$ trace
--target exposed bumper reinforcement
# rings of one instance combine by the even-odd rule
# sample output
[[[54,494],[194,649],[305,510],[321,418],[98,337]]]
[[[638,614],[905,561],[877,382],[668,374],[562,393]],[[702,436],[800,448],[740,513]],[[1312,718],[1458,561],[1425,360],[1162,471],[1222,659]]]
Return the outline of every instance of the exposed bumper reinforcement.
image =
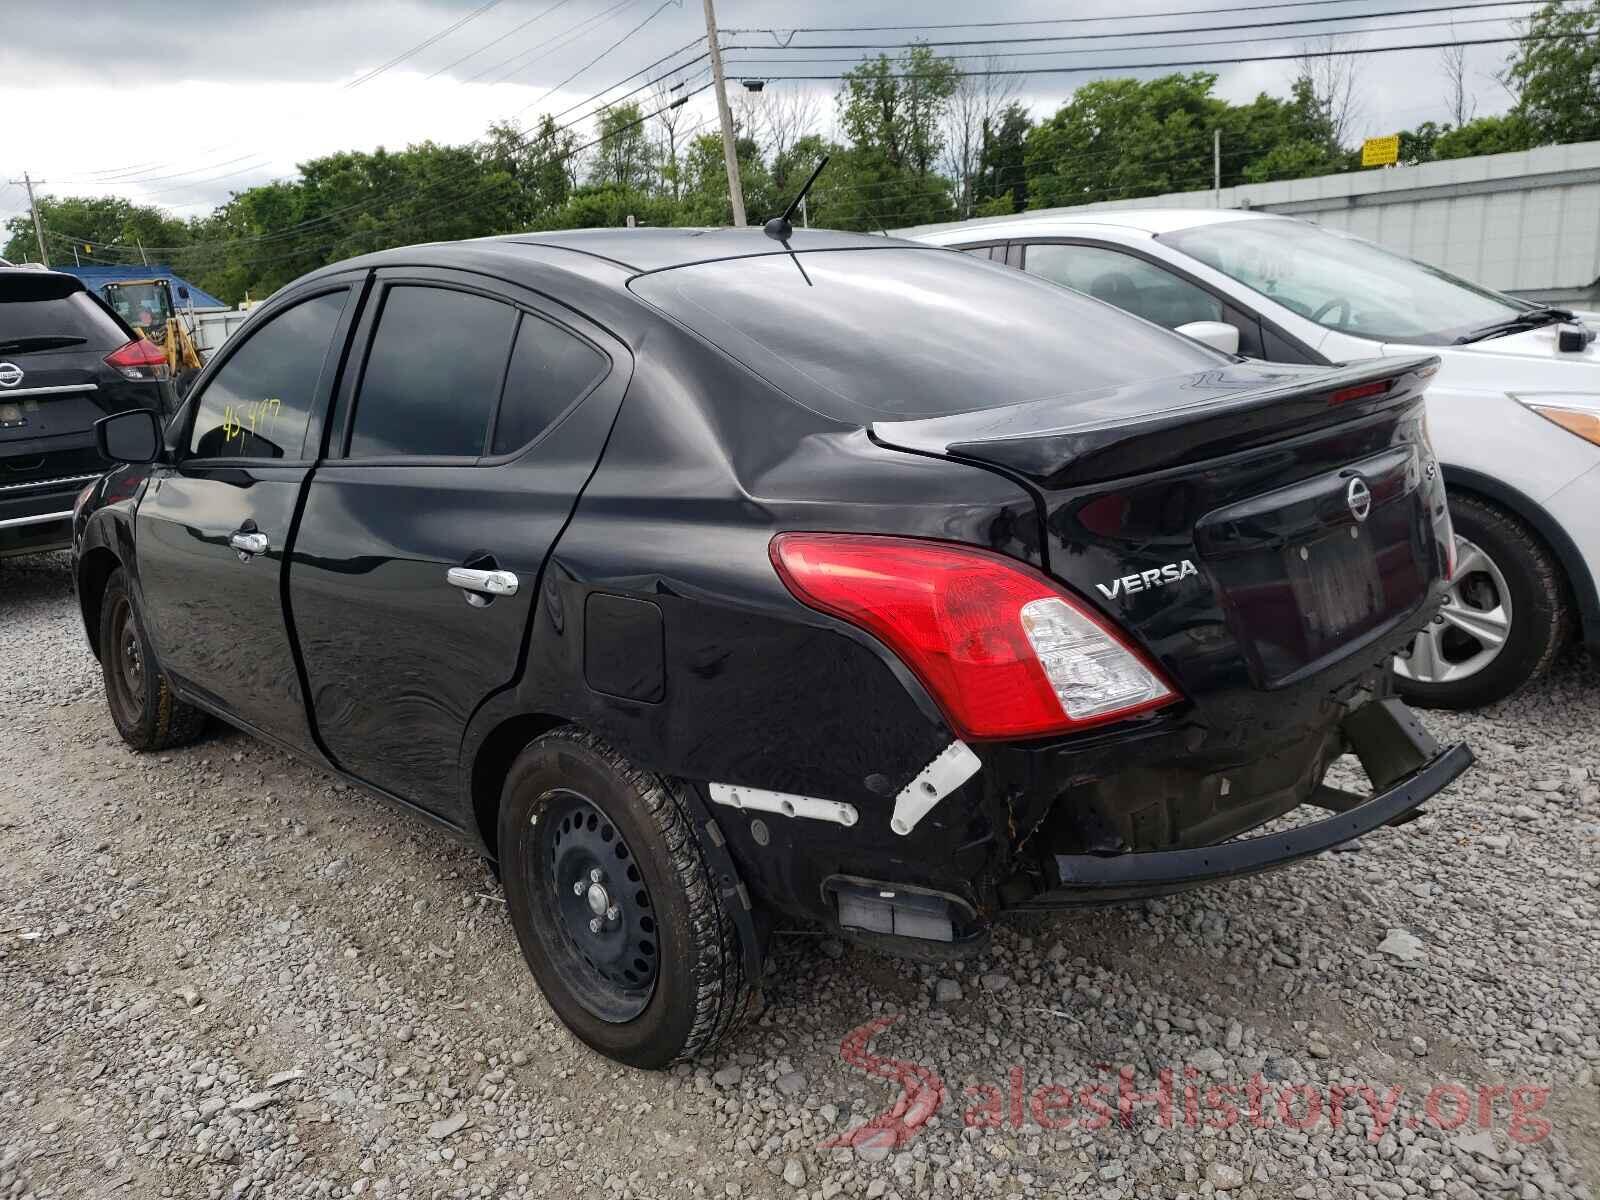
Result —
[[[1361,804],[1327,818],[1280,833],[1232,840],[1211,846],[1175,850],[1104,855],[1060,854],[1051,856],[1058,886],[1015,906],[1022,909],[1065,907],[1111,899],[1114,892],[1130,898],[1146,888],[1154,895],[1212,881],[1261,872],[1307,858],[1405,816],[1462,774],[1473,763],[1473,754],[1465,744],[1455,744]]]

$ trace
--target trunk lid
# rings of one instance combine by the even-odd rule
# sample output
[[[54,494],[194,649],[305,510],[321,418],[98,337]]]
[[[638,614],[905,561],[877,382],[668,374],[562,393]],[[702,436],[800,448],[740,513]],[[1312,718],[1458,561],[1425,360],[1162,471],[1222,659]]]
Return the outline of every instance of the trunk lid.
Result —
[[[107,350],[75,347],[41,352],[0,352],[0,362],[11,364],[21,374],[17,384],[7,387],[0,380],[0,446],[71,434],[82,434],[110,410],[99,397],[101,377],[108,372],[103,360]]]
[[[1435,598],[1444,572],[1448,523],[1441,476],[1426,440],[1421,396],[1437,358],[1378,360],[1331,369],[1240,362],[1200,374],[933,420],[875,423],[872,435],[886,446],[985,465],[1022,481],[1036,496],[1046,568],[1136,637],[1192,701],[1217,717],[1259,732],[1294,723],[1296,705],[1248,699],[1251,693],[1283,693],[1302,682],[1325,697],[1332,679],[1366,671],[1395,650],[1400,628],[1415,623]]]

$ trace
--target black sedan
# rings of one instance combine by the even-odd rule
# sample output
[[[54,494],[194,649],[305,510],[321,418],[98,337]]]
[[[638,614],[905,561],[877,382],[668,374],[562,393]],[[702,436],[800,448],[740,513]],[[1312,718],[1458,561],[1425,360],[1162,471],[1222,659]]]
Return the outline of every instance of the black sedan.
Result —
[[[1148,896],[1281,865],[1410,814],[1471,762],[1465,747],[1442,750],[1389,694],[1389,660],[1436,611],[1453,541],[1422,414],[1429,358],[1329,369],[1244,363],[1054,285],[953,252],[871,237],[810,232],[634,230],[522,236],[394,250],[315,272],[265,304],[207,368],[162,441],[155,420],[134,413],[101,422],[103,448],[121,462],[76,513],[77,592],[118,731],[139,750],[191,740],[213,715],[296,753],[475,842],[498,866],[524,954],[555,1010],[584,1041],[622,1062],[653,1067],[704,1051],[737,1022],[758,979],[771,915],[805,918],[884,949],[931,956],[969,954],[1001,912]],[[1366,766],[1370,796],[1323,786],[1324,771],[1348,750]],[[1334,814],[1269,836],[1236,838],[1309,802]]]

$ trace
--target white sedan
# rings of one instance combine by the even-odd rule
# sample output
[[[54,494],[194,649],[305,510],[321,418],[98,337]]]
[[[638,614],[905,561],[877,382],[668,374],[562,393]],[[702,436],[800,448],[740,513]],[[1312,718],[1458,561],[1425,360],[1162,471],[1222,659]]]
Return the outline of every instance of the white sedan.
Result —
[[[1436,623],[1396,665],[1399,690],[1415,704],[1470,708],[1506,697],[1543,671],[1576,630],[1590,647],[1600,646],[1600,357],[1594,338],[1600,315],[1537,305],[1472,284],[1354,237],[1290,217],[1238,211],[1098,210],[1068,217],[1025,217],[968,223],[915,234],[920,240],[977,254],[1055,281],[1231,352],[1272,361],[1326,363],[1429,351],[1441,356],[1441,372],[1428,391],[1431,436],[1449,487],[1460,556],[1452,592]]]

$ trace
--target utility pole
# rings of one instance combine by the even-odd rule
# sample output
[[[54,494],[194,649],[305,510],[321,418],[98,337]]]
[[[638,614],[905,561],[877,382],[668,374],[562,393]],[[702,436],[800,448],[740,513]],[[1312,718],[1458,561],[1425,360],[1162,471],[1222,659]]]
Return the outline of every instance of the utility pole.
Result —
[[[10,180],[11,184],[23,183],[27,192],[32,219],[35,229],[41,264],[46,267],[50,265],[43,230],[42,223],[33,189],[33,182],[26,172],[22,181]]]
[[[1213,146],[1214,201],[1214,206],[1220,209],[1221,165],[1221,133],[1220,128],[1214,129]]]
[[[739,172],[736,143],[731,111],[727,97],[726,84],[712,0],[704,0],[704,8],[708,49],[711,61],[720,121],[734,226],[742,227],[747,224]]]

